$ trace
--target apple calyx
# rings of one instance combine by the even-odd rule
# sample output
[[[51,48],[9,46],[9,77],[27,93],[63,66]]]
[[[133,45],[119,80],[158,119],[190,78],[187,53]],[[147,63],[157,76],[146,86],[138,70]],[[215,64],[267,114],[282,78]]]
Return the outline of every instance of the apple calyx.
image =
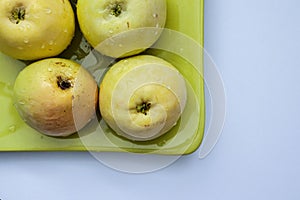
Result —
[[[116,2],[112,4],[111,3],[109,7],[110,13],[110,14],[116,17],[119,17],[117,16],[121,15],[122,12],[124,7],[124,3],[120,2]]]
[[[151,107],[151,103],[147,102],[142,102],[141,104],[136,106],[136,111],[139,113],[143,113],[141,114],[147,115],[147,114]]]
[[[71,88],[73,85],[70,79],[60,76],[57,76],[57,84],[60,89],[65,90]]]
[[[19,24],[21,20],[22,21],[26,19],[25,18],[26,11],[25,7],[21,5],[22,6],[18,6],[14,7],[12,11],[11,12],[10,21],[15,24]]]

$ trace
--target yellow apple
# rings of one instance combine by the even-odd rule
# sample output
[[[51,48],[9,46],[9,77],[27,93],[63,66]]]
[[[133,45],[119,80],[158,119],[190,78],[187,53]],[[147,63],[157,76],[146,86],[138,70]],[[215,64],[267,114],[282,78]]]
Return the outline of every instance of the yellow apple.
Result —
[[[75,17],[70,2],[66,0],[0,0],[0,21],[1,25],[0,34],[0,51],[12,57],[23,60],[35,60],[48,57],[52,57],[57,55],[67,48],[73,38],[75,29]]]
[[[101,53],[107,56],[114,57],[122,57],[134,55],[139,53],[152,45],[160,36],[162,29],[165,25],[167,12],[166,0],[78,0],[77,5],[77,14],[80,28],[88,42]]]
[[[133,57],[127,58],[120,61],[113,65],[105,75],[100,85],[99,100],[100,111],[103,118],[112,129],[118,134],[131,140],[142,141],[150,140],[159,137],[168,131],[176,124],[184,109],[186,102],[187,94],[185,80],[176,68],[168,62],[158,57],[147,55],[139,55]]]
[[[60,58],[48,58],[31,64],[22,70],[17,77],[14,86],[14,99],[17,110],[26,123],[35,129],[47,135],[54,136],[67,136],[84,127],[89,121],[95,117],[96,109],[98,98],[98,87],[93,77],[89,72],[73,61]]]

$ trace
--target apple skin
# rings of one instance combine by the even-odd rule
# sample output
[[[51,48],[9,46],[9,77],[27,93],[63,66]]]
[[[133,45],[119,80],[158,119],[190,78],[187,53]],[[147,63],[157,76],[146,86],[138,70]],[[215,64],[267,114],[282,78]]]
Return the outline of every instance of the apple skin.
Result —
[[[74,35],[75,29],[75,18],[73,10],[69,1],[65,0],[0,0],[0,21],[1,25],[0,34],[0,51],[14,58],[22,60],[35,60],[49,57],[53,57],[59,54],[68,47]],[[17,10],[23,9],[23,15],[19,13],[19,16],[25,18],[22,20],[16,20],[12,18],[12,12]],[[17,17],[18,13],[15,13]]]
[[[163,59],[154,56],[146,55],[139,55],[132,57],[123,59],[112,66],[105,75],[100,85],[99,100],[100,111],[103,118],[108,125],[119,135],[131,140],[138,141],[145,141],[154,139],[169,131],[177,122],[183,111],[186,103],[187,94],[186,89],[185,80],[175,67]]]
[[[31,64],[22,70],[17,77],[14,86],[14,97],[15,107],[24,121],[33,128],[44,134],[52,136],[68,136],[84,127],[89,121],[95,117],[98,98],[98,89],[97,84],[91,74],[77,63],[70,60],[59,58],[48,58]]]
[[[134,55],[141,52],[155,43],[160,36],[162,29],[165,25],[167,13],[167,7],[166,0],[78,0],[77,5],[77,14],[80,28],[88,42],[101,53],[107,56],[120,58]],[[113,9],[116,9],[117,14],[113,14]],[[105,41],[105,45],[101,44]]]

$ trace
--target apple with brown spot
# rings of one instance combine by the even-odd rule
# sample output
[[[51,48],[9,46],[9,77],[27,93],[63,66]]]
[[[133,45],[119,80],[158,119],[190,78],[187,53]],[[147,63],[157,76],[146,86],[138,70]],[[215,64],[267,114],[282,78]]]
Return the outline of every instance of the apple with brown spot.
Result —
[[[48,58],[31,64],[22,70],[17,77],[14,86],[14,100],[17,110],[21,116],[28,125],[44,134],[52,136],[67,136],[72,134],[81,129],[92,120],[95,116],[98,99],[98,89],[97,84],[92,75],[85,69],[73,61],[60,58]]]

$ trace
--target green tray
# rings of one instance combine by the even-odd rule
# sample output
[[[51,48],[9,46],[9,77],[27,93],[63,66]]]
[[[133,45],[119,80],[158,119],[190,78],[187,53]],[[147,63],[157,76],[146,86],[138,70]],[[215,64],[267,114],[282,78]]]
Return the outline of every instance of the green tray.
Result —
[[[153,48],[148,49],[144,54],[151,54],[161,57],[174,64],[186,79],[188,88],[188,98],[187,105],[181,118],[174,128],[164,135],[154,140],[146,142],[133,142],[117,136],[105,123],[101,118],[96,119],[80,132],[65,138],[61,138],[49,137],[38,132],[26,125],[19,116],[13,105],[12,98],[13,94],[12,90],[15,79],[17,75],[28,63],[13,59],[1,53],[0,54],[0,151],[98,151],[121,152],[148,153],[172,155],[179,155],[193,153],[200,145],[203,138],[205,119],[204,86],[204,81],[201,75],[203,70],[202,61],[202,49],[198,48],[193,60],[187,60],[176,53],[161,49],[169,45],[173,48],[178,48],[189,55],[195,54],[195,48],[189,49],[189,43],[184,41],[187,38],[191,44],[196,43],[199,47],[203,46],[203,12],[204,0],[168,0],[168,16],[166,26],[167,30]],[[69,49],[62,53],[60,57],[68,58],[84,59],[89,48],[82,46],[83,37],[78,28],[76,34]],[[183,35],[183,41],[177,40],[169,36],[174,32],[179,32]],[[198,67],[193,66],[196,61]]]

